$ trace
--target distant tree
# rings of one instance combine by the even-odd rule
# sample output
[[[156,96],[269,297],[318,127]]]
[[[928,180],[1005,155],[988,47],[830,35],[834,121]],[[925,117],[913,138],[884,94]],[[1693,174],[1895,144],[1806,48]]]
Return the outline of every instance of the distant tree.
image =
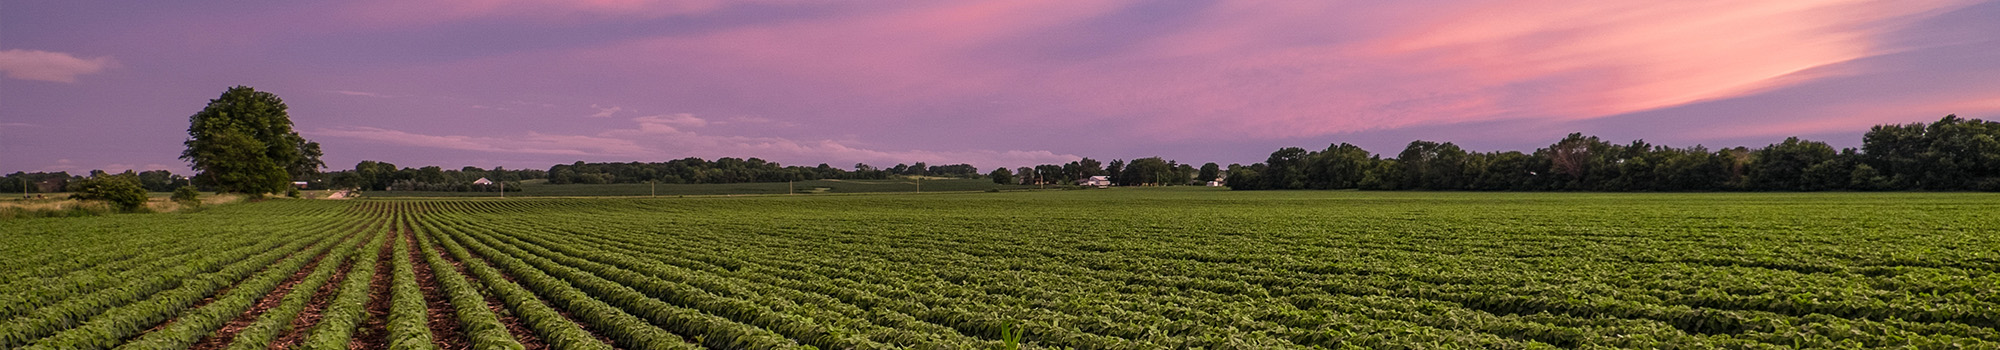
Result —
[[[1452,190],[1461,188],[1466,152],[1450,142],[1440,143],[1418,140],[1410,143],[1397,159],[1402,168],[1403,182],[1402,188],[1411,189]]]
[[[997,184],[1001,184],[1006,185],[1015,183],[1014,174],[1010,170],[1005,167],[1000,167],[993,170],[988,176]]]
[[[1938,121],[1927,124],[1885,125],[1876,126],[1864,135],[1863,151],[1865,162],[1885,176],[1887,181],[1880,187],[1939,190],[1963,190],[1967,189],[2000,190],[2000,122],[1962,119],[1954,115],[1948,115]]]
[[[1086,157],[1077,161],[1078,167],[1078,179],[1096,176],[1102,176],[1106,175],[1106,171],[1103,167],[1103,163],[1097,160]]]
[[[1215,180],[1222,175],[1220,166],[1216,163],[1210,162],[1204,164],[1199,168],[1199,172],[1196,176],[1195,181],[1200,182],[1206,182]]]
[[[1368,168],[1372,166],[1371,154],[1362,148],[1346,143],[1330,145],[1326,150],[1308,154],[1303,175],[1306,179],[1306,188],[1321,189],[1338,189],[1355,188]]]
[[[1226,186],[1233,190],[1256,190],[1269,189],[1261,186],[1265,183],[1260,178],[1259,170],[1265,169],[1266,165],[1261,163],[1257,163],[1249,166],[1242,166],[1234,164],[1227,170],[1226,177]]]
[[[192,186],[183,186],[174,190],[172,195],[170,198],[171,200],[185,204],[198,204],[200,200],[200,195],[198,190]]]
[[[1836,155],[1836,150],[1822,142],[1802,140],[1796,137],[1791,137],[1780,143],[1770,145],[1762,149],[1752,152],[1752,160],[1746,175],[1749,188],[1761,190],[1778,190],[1791,191],[1813,189],[1806,181],[1806,173],[1808,168],[1833,159]]]
[[[1189,164],[1178,164],[1177,161],[1168,161],[1172,170],[1170,173],[1172,175],[1165,181],[1170,185],[1193,185],[1198,174],[1198,170],[1193,166]]]
[[[1122,173],[1125,167],[1125,163],[1123,160],[1115,159],[1110,162],[1106,168],[1106,174],[1114,186],[1123,186],[1127,185]]]
[[[1398,164],[1399,160],[1391,159],[1377,159],[1369,169],[1364,172],[1362,180],[1357,183],[1358,188],[1370,190],[1399,190],[1406,181],[1402,172],[1404,168]]]
[[[164,170],[152,170],[137,173],[137,178],[143,188],[150,192],[166,192],[180,186],[179,182],[183,177],[175,175],[168,171]]]
[[[1269,189],[1301,189],[1306,188],[1307,179],[1306,174],[1308,151],[1295,147],[1288,147],[1277,150],[1270,155],[1264,163],[1269,167],[1260,172],[1259,180],[1265,182],[1258,187]]]
[[[277,96],[267,92],[260,92],[246,86],[237,86],[229,89],[218,98],[210,101],[204,109],[190,117],[189,138],[181,158],[190,162],[206,181],[223,191],[256,194],[275,193],[285,190],[292,178],[311,175],[321,167],[319,144],[304,139],[293,130],[286,106]]]
[[[147,200],[147,192],[140,185],[136,174],[129,172],[123,174],[113,175],[106,174],[87,178],[71,183],[70,188],[73,193],[70,198],[82,200],[101,200],[109,202],[122,211],[133,211],[144,205]]]

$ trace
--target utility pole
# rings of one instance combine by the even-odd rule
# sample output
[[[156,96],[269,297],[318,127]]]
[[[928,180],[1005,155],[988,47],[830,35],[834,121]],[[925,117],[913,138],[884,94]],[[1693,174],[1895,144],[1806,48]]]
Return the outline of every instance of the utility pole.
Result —
[[[919,176],[920,177],[916,177],[916,193],[921,193],[921,177]]]
[[[650,197],[657,197],[657,180],[649,180],[650,190]]]
[[[500,198],[504,199],[505,197],[505,192],[504,181],[498,183],[499,185]]]
[[[794,189],[793,180],[788,180],[788,190],[787,194],[790,195],[795,193]]]

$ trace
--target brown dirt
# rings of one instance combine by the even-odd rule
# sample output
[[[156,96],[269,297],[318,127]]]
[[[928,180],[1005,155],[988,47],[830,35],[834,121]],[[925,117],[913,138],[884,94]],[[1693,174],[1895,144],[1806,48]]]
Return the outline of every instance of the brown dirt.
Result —
[[[255,322],[259,316],[280,304],[286,295],[324,261],[328,254],[322,253],[285,280],[279,284],[277,288],[258,301],[249,309],[240,314],[215,332],[207,336],[193,345],[190,349],[198,350],[221,349],[227,347],[233,339],[241,330]]]
[[[568,311],[542,300],[538,296],[537,300],[550,307],[556,311],[567,320],[575,324],[598,340],[610,345],[615,349],[622,349],[614,341],[595,329],[588,323],[581,321]],[[508,273],[502,272],[500,274],[505,280],[519,284],[515,277]],[[491,261],[474,254],[473,258],[478,259],[490,266],[492,265]]]
[[[349,344],[349,349],[387,349],[388,334],[386,329],[387,319],[390,307],[390,295],[391,275],[393,271],[391,258],[393,250],[389,249],[393,244],[386,240],[378,250],[375,273],[370,283],[370,293],[366,310],[366,317],[357,330]],[[396,239],[393,235],[390,240]]]
[[[288,349],[303,339],[306,334],[305,330],[315,325],[323,317],[323,313],[335,296],[335,293],[346,278],[354,263],[353,258],[343,262],[331,278],[317,290],[306,306],[294,319],[289,329],[274,339],[270,345],[269,349],[276,350]]]
[[[504,304],[491,293],[483,293],[489,310],[495,314],[499,322],[507,328],[510,334],[528,350],[538,350],[546,349],[550,347],[522,321],[506,308]],[[458,260],[443,249],[441,245],[435,252],[441,257],[454,266],[460,276],[466,279],[468,283],[476,286],[481,284],[469,272],[463,262]],[[511,280],[511,276],[502,275]]]
[[[243,282],[260,274],[277,265],[270,265],[248,275],[244,278],[231,283],[232,284],[220,289],[195,303],[185,310],[191,311],[200,309],[213,302],[218,298],[226,295]],[[178,320],[178,316],[164,321],[134,336],[133,339],[165,328],[173,324]],[[280,258],[278,261],[291,258],[301,251],[294,251]],[[310,248],[301,248],[302,251]]]
[[[436,346],[441,349],[468,349],[472,345],[463,333],[461,324],[456,317],[454,308],[445,297],[437,280],[428,263],[425,262],[417,248],[418,243],[405,225],[404,238],[410,248],[409,259],[414,269],[414,273],[427,305],[428,322]]]

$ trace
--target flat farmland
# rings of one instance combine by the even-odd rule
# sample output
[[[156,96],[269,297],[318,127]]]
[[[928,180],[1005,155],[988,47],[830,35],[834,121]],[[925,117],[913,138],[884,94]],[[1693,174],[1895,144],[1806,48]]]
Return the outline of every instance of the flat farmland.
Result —
[[[1710,193],[1676,194],[1258,191],[1124,189],[974,193],[647,198],[386,199],[338,201],[281,200],[220,206],[199,212],[0,220],[0,348],[69,349],[463,349],[917,349],[1628,348],[1894,348],[2000,348],[2000,195],[1975,193]]]

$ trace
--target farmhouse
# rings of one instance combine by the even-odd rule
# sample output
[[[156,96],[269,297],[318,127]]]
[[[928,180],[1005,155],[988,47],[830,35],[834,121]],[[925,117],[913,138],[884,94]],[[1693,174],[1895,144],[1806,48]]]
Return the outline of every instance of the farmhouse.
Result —
[[[475,185],[491,185],[495,182],[483,177],[471,182]]]
[[[1111,183],[1108,176],[1092,176],[1082,180],[1078,180],[1077,184],[1080,186],[1092,186],[1101,188],[1105,188],[1111,186]]]

